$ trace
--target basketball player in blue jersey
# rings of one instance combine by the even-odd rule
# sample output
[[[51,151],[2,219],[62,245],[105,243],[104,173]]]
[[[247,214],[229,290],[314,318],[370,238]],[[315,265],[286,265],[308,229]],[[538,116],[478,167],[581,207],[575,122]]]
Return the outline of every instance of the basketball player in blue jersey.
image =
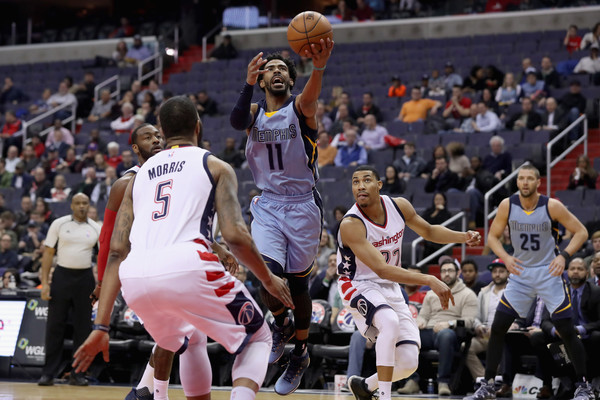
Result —
[[[296,344],[290,355],[290,360],[285,371],[275,384],[277,394],[286,395],[296,390],[309,363],[307,348],[308,333],[312,311],[312,304],[308,289],[308,280],[314,264],[321,232],[322,212],[320,196],[314,187],[319,176],[316,168],[317,156],[317,121],[315,117],[323,74],[334,44],[331,40],[321,40],[321,50],[317,51],[314,45],[304,54],[313,59],[314,69],[301,94],[294,96],[291,92],[296,80],[296,70],[292,61],[276,53],[263,58],[263,52],[256,55],[248,64],[246,82],[238,100],[231,113],[230,120],[233,128],[247,131],[246,156],[256,184],[262,191],[262,195],[254,198],[251,205],[253,238],[266,263],[274,274],[287,278],[294,302],[293,321],[280,301],[261,288],[261,298],[275,318],[273,325],[273,344],[269,362],[275,364],[283,355],[285,344],[295,336]],[[257,82],[265,94],[265,98],[256,103],[251,103],[254,86]]]
[[[430,286],[439,297],[443,309],[447,309],[450,301],[455,304],[450,288],[443,282],[433,276],[409,271],[400,267],[402,243],[405,227],[410,228],[427,240],[438,243],[464,243],[475,247],[480,241],[480,234],[474,231],[462,232],[454,231],[440,225],[431,225],[418,215],[409,201],[403,198],[393,198],[379,194],[383,184],[376,169],[370,166],[361,166],[356,169],[352,177],[352,190],[356,203],[345,215],[340,224],[338,235],[338,271],[339,275],[338,290],[343,303],[351,312],[358,329],[365,338],[375,342],[377,373],[365,379],[357,376],[349,377],[348,386],[358,400],[369,400],[373,398],[375,390],[379,389],[379,400],[390,400],[392,382],[409,376],[417,369],[420,345],[420,334],[416,323],[401,293],[398,283]]]
[[[494,380],[501,357],[505,335],[515,318],[526,316],[531,305],[538,296],[543,300],[550,314],[557,333],[561,338],[575,370],[577,380],[574,400],[590,400],[594,398],[593,390],[585,380],[586,370],[585,350],[578,336],[572,321],[572,311],[568,287],[562,274],[569,257],[579,250],[588,237],[587,230],[575,216],[560,202],[537,193],[540,182],[540,173],[534,166],[526,165],[520,168],[517,179],[518,193],[502,201],[498,208],[498,212],[492,224],[488,238],[489,248],[504,261],[511,275],[504,293],[499,304],[492,324],[486,360],[485,381],[473,395],[464,400],[496,399]],[[574,234],[566,249],[560,252],[557,246],[558,224],[562,224],[566,229]],[[508,224],[514,250],[514,254],[510,255],[505,251],[499,239]]]

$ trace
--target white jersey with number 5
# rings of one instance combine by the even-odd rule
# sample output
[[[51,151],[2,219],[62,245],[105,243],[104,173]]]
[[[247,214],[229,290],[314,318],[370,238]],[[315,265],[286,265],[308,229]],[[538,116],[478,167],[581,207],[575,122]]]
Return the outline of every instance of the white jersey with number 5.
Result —
[[[212,242],[212,226],[214,219],[214,203],[215,187],[213,178],[208,170],[207,159],[211,153],[201,148],[190,146],[176,146],[164,150],[152,157],[141,167],[136,175],[133,187],[133,201],[134,219],[130,236],[131,252],[160,248],[182,243],[202,240],[208,247]]]
[[[401,258],[402,240],[404,233],[405,225],[404,216],[395,202],[388,196],[382,195],[381,200],[385,215],[384,223],[380,225],[372,221],[360,208],[356,203],[345,215],[344,218],[355,218],[360,220],[365,226],[367,239],[377,250],[381,252],[385,259],[387,264],[400,267],[401,263]],[[350,248],[342,246],[341,233],[338,233],[338,243],[340,243],[337,254],[338,273],[342,276],[354,281],[365,280],[376,282],[390,282],[381,278],[370,268],[366,264],[356,257]]]

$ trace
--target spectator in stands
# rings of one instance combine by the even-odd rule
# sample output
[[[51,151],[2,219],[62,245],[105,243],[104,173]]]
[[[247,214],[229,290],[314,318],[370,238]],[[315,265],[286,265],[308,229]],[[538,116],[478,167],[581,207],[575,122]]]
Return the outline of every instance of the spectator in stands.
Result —
[[[331,127],[332,123],[332,120],[326,112],[326,107],[323,101],[319,100],[317,104],[317,109],[316,113],[317,123],[320,124],[325,131],[329,131]]]
[[[590,240],[592,245],[591,253],[584,258],[584,264],[588,270],[589,268],[590,270],[590,265],[595,254],[599,252],[600,252],[600,231],[595,231],[591,236]],[[590,276],[595,276],[592,272]]]
[[[51,198],[51,191],[52,185],[47,179],[46,174],[43,168],[38,167],[33,170],[33,181],[29,192],[33,199],[47,199]]]
[[[554,68],[551,58],[546,56],[541,59],[541,67],[540,71],[541,75],[546,87],[550,89],[556,89],[561,87],[561,79],[559,74]]]
[[[583,36],[580,46],[580,50],[583,50],[594,45],[600,45],[600,22],[595,24],[591,32],[589,32]]]
[[[485,375],[485,370],[480,360],[477,355],[487,350],[491,328],[498,305],[506,287],[509,273],[503,261],[498,258],[493,261],[488,266],[492,276],[492,282],[481,290],[478,294],[478,311],[474,323],[474,328],[475,336],[472,340],[468,353],[466,364],[474,380]]]
[[[107,163],[104,155],[100,153],[96,153],[94,156],[94,162],[92,167],[89,168],[94,168],[96,172],[96,176],[98,180],[104,179],[106,176],[106,169],[109,165]]]
[[[13,175],[14,174],[6,170],[6,163],[4,159],[0,157],[0,188],[6,188],[11,186],[12,179]]]
[[[8,148],[7,152],[7,156],[5,160],[6,168],[6,170],[12,173],[14,173],[16,169],[17,164],[18,164],[23,161],[18,157],[19,153],[17,146],[12,145]]]
[[[590,56],[582,57],[575,67],[573,71],[576,74],[587,74],[592,75],[592,79],[595,84],[600,84],[600,59],[599,54],[600,50],[598,45],[593,45],[590,49]]]
[[[405,185],[404,180],[398,177],[398,173],[396,169],[393,165],[388,165],[385,169],[385,173],[382,182],[383,184],[381,190],[380,190],[382,194],[393,195],[398,195],[403,193]]]
[[[107,146],[108,153],[105,157],[106,163],[114,168],[118,168],[116,167],[121,163],[122,159],[122,157],[119,152],[119,145],[118,143],[113,141],[114,142],[109,142]]]
[[[83,118],[89,115],[94,104],[94,90],[96,85],[95,80],[94,73],[90,71],[86,71],[82,82],[78,84],[72,86],[70,90],[75,96],[77,100],[77,108],[76,113],[78,118]]]
[[[396,75],[391,78],[392,83],[390,87],[388,89],[388,97],[392,98],[393,97],[401,98],[405,96],[406,94],[406,85],[402,84],[401,80],[399,76]]]
[[[446,192],[450,189],[459,189],[460,183],[458,175],[448,169],[448,161],[446,157],[438,157],[436,160],[435,167],[427,181],[425,186],[425,190],[427,193],[436,192]]]
[[[163,91],[159,86],[155,79],[151,79],[153,80],[150,80],[148,88],[145,92],[152,94],[155,101],[154,105],[159,104],[163,101],[164,96],[163,95]]]
[[[483,194],[485,193],[495,186],[499,181],[494,175],[482,166],[482,159],[478,156],[472,156],[470,160],[471,164],[470,175],[464,178],[466,188],[465,191],[470,197],[470,208],[468,224],[470,229],[475,229],[478,224],[477,223],[483,216],[482,212],[484,199]]]
[[[458,263],[450,257],[443,257],[440,263],[441,280],[451,288],[455,305],[450,304],[447,310],[443,310],[439,301],[433,291],[429,291],[425,297],[422,307],[417,318],[417,323],[421,333],[421,350],[435,349],[439,351],[438,382],[438,395],[447,396],[452,394],[449,385],[452,373],[452,365],[455,352],[459,349],[460,343],[455,329],[459,323],[467,329],[472,329],[477,313],[477,296],[462,283],[458,278]],[[398,392],[402,394],[413,394],[419,392],[418,377],[416,372]]]
[[[518,100],[521,95],[521,86],[515,80],[513,73],[507,73],[504,78],[503,84],[496,93],[495,101],[501,106],[507,106],[514,103]]]
[[[318,155],[319,153],[318,162],[318,167],[321,168],[329,165],[333,165],[338,151],[336,147],[330,145],[330,137],[326,131],[322,131],[319,133],[318,144]]]
[[[58,141],[56,145],[51,145],[46,148],[46,158],[42,164],[48,174],[52,176],[56,169],[56,168],[62,161],[62,157],[66,157],[66,153],[70,147],[64,143]],[[55,136],[60,137],[60,132]]]
[[[412,178],[418,178],[423,172],[426,165],[425,160],[417,155],[415,145],[413,142],[405,142],[403,150],[403,156],[394,160],[392,165],[398,170],[398,177],[407,181]]]
[[[223,36],[223,39],[220,45],[213,49],[210,55],[210,59],[214,60],[219,59],[219,60],[232,59],[236,58],[238,54],[237,50],[233,45],[231,36],[227,34]]]
[[[361,143],[364,148],[369,151],[372,150],[381,150],[387,147],[384,137],[388,134],[387,128],[377,124],[376,117],[372,114],[367,114],[364,118],[364,123],[365,127],[361,134]]]
[[[460,179],[459,188],[462,188],[464,185],[464,177],[470,175],[471,166],[469,159],[465,154],[465,148],[464,144],[460,142],[455,141],[447,144],[446,149],[449,156],[448,161],[448,169],[458,175]]]
[[[50,96],[47,101],[49,107],[54,108],[60,106],[64,104],[74,104],[77,108],[77,98],[73,94],[69,92],[69,87],[66,81],[62,80],[60,83],[58,88],[58,92]],[[66,107],[68,108],[62,109],[55,113],[55,118],[65,119],[72,115],[71,114],[70,107]]]
[[[375,16],[372,8],[367,4],[365,0],[356,0],[356,8],[353,13],[353,21],[375,21]]]
[[[489,110],[493,112],[497,115],[499,114],[499,107],[493,96],[492,92],[489,88],[485,88],[482,92],[481,100],[480,101],[484,102],[488,109]]]
[[[13,177],[11,183],[11,187],[18,189],[23,189],[23,192],[28,193],[33,181],[33,177],[25,171],[25,165],[23,161],[19,161],[16,166]]]
[[[74,140],[73,136],[69,130],[63,126],[61,119],[54,119],[54,129],[49,132],[45,142],[45,146],[47,147],[51,145],[58,147],[61,142],[69,146],[74,146]]]
[[[356,130],[352,129],[345,132],[344,133],[346,145],[339,148],[334,162],[336,166],[347,167],[362,165],[367,164],[367,153],[364,147],[359,145],[357,139],[357,134]]]
[[[341,103],[337,108],[336,117],[331,126],[329,133],[333,136],[344,131],[344,123],[348,122],[352,125],[356,124],[355,123],[354,119],[350,116],[349,112],[349,108],[347,104]]]
[[[83,170],[84,176],[84,180],[75,185],[72,189],[71,194],[74,195],[78,193],[83,193],[90,196],[92,192],[98,181],[95,168],[89,168]]]
[[[312,59],[301,55],[298,63],[296,67],[298,75],[298,76],[309,77],[314,69],[313,62],[312,64]]]
[[[590,277],[588,280],[593,284],[600,286],[600,251],[593,254],[590,264],[589,272],[590,270]]]
[[[123,96],[121,101],[119,103],[120,107],[124,102],[131,102],[135,108],[144,101],[144,96],[147,90],[142,90],[141,80],[134,80],[131,85],[130,91],[126,92]],[[133,100],[130,99],[130,96],[133,96]],[[125,99],[126,96],[129,99]]]
[[[512,172],[512,157],[510,153],[505,151],[504,146],[504,139],[499,136],[493,136],[490,140],[489,144],[492,152],[485,156],[483,162],[482,167],[494,175],[497,179],[502,180],[507,175]]]
[[[344,0],[339,0],[338,3],[337,8],[333,11],[333,15],[337,17],[339,20],[344,22],[351,21],[353,20],[354,16],[353,10],[348,7],[346,1]]]
[[[343,104],[347,106],[348,114],[355,121],[358,116],[353,106],[350,96],[349,92],[342,91],[339,95],[337,100],[337,104],[332,110],[329,115],[331,119],[335,121],[339,119],[339,107]]]
[[[537,74],[537,72],[535,68],[532,63],[531,58],[527,57],[522,59],[522,69],[521,73],[519,77],[519,82],[522,86],[526,81],[527,79],[527,75],[529,72],[533,72]]]
[[[20,89],[14,86],[14,83],[11,77],[5,77],[3,87],[0,93],[0,105],[7,103],[15,104],[29,100],[29,97]]]
[[[568,113],[568,120],[569,124],[575,121],[579,116],[585,112],[586,106],[586,99],[581,93],[581,84],[578,80],[573,80],[569,86],[569,92],[564,95],[559,101],[559,106]]]
[[[208,96],[207,90],[201,90],[197,96],[197,103],[196,107],[198,111],[200,117],[207,116],[205,115],[212,116],[217,115],[218,111],[218,106],[216,102],[212,98]]]
[[[493,111],[489,110],[485,102],[481,101],[477,103],[477,109],[478,113],[476,117],[475,123],[473,127],[476,132],[493,132],[499,130],[501,127],[501,122],[497,115]]]
[[[462,95],[462,90],[460,86],[457,85],[452,88],[452,94],[451,99],[446,102],[445,108],[442,115],[446,120],[451,122],[452,120],[460,121],[464,118],[469,116],[470,113],[471,99]]]
[[[425,179],[429,178],[429,177],[436,166],[436,159],[440,157],[448,158],[448,155],[444,146],[439,145],[433,148],[432,154],[432,158],[426,162],[425,168],[420,176]]]
[[[465,77],[462,88],[466,92],[474,93],[478,93],[482,91],[486,87],[485,74],[483,67],[476,65],[471,68],[469,76]]]
[[[118,27],[109,34],[109,38],[120,38],[129,37],[133,35],[135,31],[133,27],[130,23],[128,19],[124,17],[120,17],[120,26]]]
[[[58,174],[54,177],[54,184],[50,191],[50,198],[52,202],[62,202],[66,201],[69,196],[71,189],[67,187],[66,180],[64,175]]]
[[[95,156],[100,153],[98,144],[92,141],[86,147],[87,151],[81,156],[77,169],[85,174],[84,170],[93,166],[94,165]]]
[[[126,63],[130,65],[136,65],[140,62],[148,58],[152,55],[151,51],[144,45],[142,39],[140,35],[135,35],[132,47],[128,49],[125,59]]]
[[[0,270],[4,270],[10,268],[17,269],[19,265],[18,256],[16,251],[12,249],[12,241],[11,236],[5,233],[6,234],[2,234],[0,241]]]
[[[577,165],[572,173],[569,178],[568,190],[574,190],[578,188],[586,188],[595,190],[596,188],[597,173],[592,166],[589,159],[587,155],[580,155],[577,159]]]
[[[32,170],[39,165],[40,159],[36,155],[33,145],[30,143],[28,143],[23,150],[21,157],[22,160],[25,164],[25,168],[28,172]]]
[[[243,161],[240,152],[236,147],[235,140],[233,137],[227,137],[225,143],[225,148],[218,156],[220,159],[230,164],[234,168],[240,168]]]
[[[92,220],[102,225],[102,221],[99,220],[98,211],[97,207],[92,205],[91,204],[88,210],[87,217]]]
[[[131,150],[127,149],[125,149],[121,154],[121,162],[117,165],[116,169],[118,177],[122,177],[124,174],[126,172],[135,165],[133,161],[133,156]]]
[[[310,290],[311,299],[318,299],[325,300],[333,307],[336,303],[337,289],[338,285],[337,280],[338,276],[337,271],[337,255],[333,249],[329,249],[332,251],[326,251],[322,254],[326,255],[325,260],[325,264],[323,268],[319,268],[316,276],[310,285]],[[323,236],[321,236],[321,241],[323,242]],[[329,237],[328,233],[325,240]],[[339,309],[339,303],[337,308]]]
[[[431,206],[424,211],[421,216],[426,222],[437,224],[441,224],[450,218],[451,218],[451,214],[447,208],[447,199],[445,193],[439,192],[434,195]],[[423,257],[427,257],[444,246],[441,244],[435,243],[428,241],[424,241],[424,248]]]
[[[8,234],[11,238],[11,248],[16,250],[18,242],[18,237],[16,233],[17,227],[15,214],[9,210],[5,210],[0,213],[0,234]]]
[[[30,220],[30,215],[33,209],[33,203],[30,196],[25,194],[21,197],[20,206],[20,210],[16,212],[15,218],[16,220],[17,226],[21,228],[25,228]]]
[[[51,89],[45,88],[42,93],[41,98],[37,100],[29,106],[29,112],[33,115],[39,114],[45,112],[50,108],[48,103],[48,99],[50,98],[52,94]]]
[[[100,93],[100,97],[99,101],[94,104],[88,117],[88,122],[94,122],[105,119],[109,118],[112,113],[112,110],[115,105],[115,101],[111,98],[109,89],[103,89]]]
[[[411,100],[404,103],[398,117],[399,120],[408,123],[412,123],[421,120],[426,120],[428,113],[432,115],[436,114],[441,104],[441,102],[430,99],[423,99],[421,91],[419,87],[413,87],[411,91]]]
[[[580,49],[582,38],[578,34],[578,27],[575,25],[570,25],[566,33],[563,43],[570,55],[571,54]]]
[[[514,114],[506,124],[507,129],[519,130],[523,129],[534,130],[538,127],[542,125],[542,120],[540,115],[533,110],[533,106],[532,101],[529,97],[524,97],[522,100],[522,109],[521,113]]]
[[[536,128],[536,130],[541,130],[554,131],[558,133],[558,129],[564,129],[566,126],[566,122],[565,115],[563,110],[558,108],[558,105],[555,99],[551,97],[546,99],[545,106],[545,112],[541,115],[542,121],[542,125]]]
[[[15,146],[20,150],[23,140],[22,121],[18,118],[13,110],[5,111],[5,122],[0,132],[0,137],[3,141],[3,146],[4,152],[3,156],[6,156],[7,149],[10,147]]]
[[[443,78],[445,83],[445,89],[447,93],[452,91],[452,88],[457,85],[463,87],[463,81],[462,77],[455,72],[453,64],[451,61],[446,61],[444,68],[444,74]]]
[[[538,80],[537,73],[533,71],[528,71],[526,78],[526,82],[522,84],[522,90],[524,98],[528,98],[535,102],[540,106],[543,106],[543,101],[548,93],[543,80]]]
[[[445,87],[445,82],[444,78],[440,76],[439,70],[433,68],[429,82],[429,90],[430,88],[429,95],[432,96],[445,96],[446,92]]]
[[[28,221],[26,224],[26,231],[21,237],[18,246],[18,251],[21,256],[30,258],[31,262],[29,269],[34,272],[39,270],[39,265],[43,251],[42,246],[45,235],[41,232],[40,227],[35,221]]]
[[[79,160],[76,154],[75,147],[70,147],[67,151],[65,156],[56,167],[56,172],[61,173],[76,173],[81,171],[77,169],[79,165]]]
[[[133,115],[133,105],[130,103],[125,103],[121,108],[121,116],[113,121],[111,122],[110,126],[114,133],[119,134],[129,134],[132,128],[134,122]]]
[[[329,258],[332,254],[336,254],[336,250],[334,238],[330,235],[326,228],[322,229],[321,237],[317,254],[315,261],[319,272],[329,268]]]
[[[358,115],[357,122],[362,125],[366,116],[370,114],[374,116],[377,122],[381,122],[383,120],[383,116],[378,106],[373,103],[373,96],[372,92],[365,92],[362,97],[363,105],[356,111],[357,117]]]
[[[128,66],[127,60],[127,56],[128,50],[126,42],[122,40],[118,42],[114,52],[112,54],[112,59],[116,64],[120,68]]]
[[[461,269],[461,276],[463,283],[477,295],[478,295],[485,284],[478,279],[478,266],[476,262],[472,259],[466,258],[461,264],[460,271]]]
[[[339,86],[333,86],[332,88],[330,101],[326,104],[326,111],[330,113],[340,104],[341,104],[341,96],[343,92],[343,87]],[[329,115],[332,120],[335,119],[335,112],[333,115]]]
[[[504,73],[497,68],[496,66],[492,65],[488,65],[484,70],[485,88],[489,89],[490,91],[494,91],[498,89],[498,88],[502,83],[504,79]]]
[[[103,177],[97,181],[92,190],[90,197],[91,202],[95,204],[102,200],[107,201],[110,193],[112,186],[117,179],[116,173],[116,169],[114,167],[107,165],[104,170]],[[95,174],[99,177],[100,175],[97,169]]]
[[[429,74],[423,74],[421,78],[421,84],[420,88],[422,97],[426,98],[430,96],[429,78]]]
[[[469,116],[462,121],[459,127],[455,128],[452,130],[444,130],[437,132],[440,134],[444,134],[458,132],[471,133],[475,132],[476,120],[478,113],[478,109],[477,104],[472,104],[469,108]]]

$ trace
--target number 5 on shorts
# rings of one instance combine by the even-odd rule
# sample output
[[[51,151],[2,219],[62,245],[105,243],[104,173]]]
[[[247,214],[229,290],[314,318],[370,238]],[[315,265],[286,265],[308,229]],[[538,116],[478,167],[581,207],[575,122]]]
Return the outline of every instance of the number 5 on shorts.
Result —
[[[171,197],[169,193],[165,193],[165,189],[168,188],[170,192],[172,189],[173,180],[168,180],[157,184],[154,200],[156,204],[162,204],[161,212],[156,211],[152,213],[152,220],[157,221],[163,219],[168,215],[169,211]]]

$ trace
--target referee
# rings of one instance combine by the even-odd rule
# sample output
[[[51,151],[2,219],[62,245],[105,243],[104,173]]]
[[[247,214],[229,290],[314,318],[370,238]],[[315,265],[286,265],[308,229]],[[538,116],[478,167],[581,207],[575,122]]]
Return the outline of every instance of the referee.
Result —
[[[100,226],[92,220],[87,218],[89,199],[85,194],[80,193],[73,196],[71,203],[72,214],[57,219],[51,224],[46,238],[42,262],[42,299],[49,301],[45,346],[46,360],[38,386],[52,386],[61,363],[67,318],[71,310],[73,329],[73,349],[78,349],[91,331],[91,317],[92,307],[88,295],[94,290],[95,284],[92,268],[92,257],[99,238]],[[89,382],[80,374],[71,374],[69,385],[86,386]],[[55,253],[57,257],[57,264],[50,284],[49,277]]]

